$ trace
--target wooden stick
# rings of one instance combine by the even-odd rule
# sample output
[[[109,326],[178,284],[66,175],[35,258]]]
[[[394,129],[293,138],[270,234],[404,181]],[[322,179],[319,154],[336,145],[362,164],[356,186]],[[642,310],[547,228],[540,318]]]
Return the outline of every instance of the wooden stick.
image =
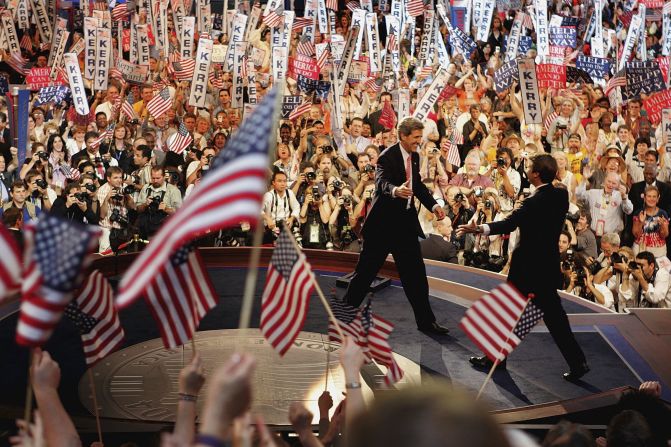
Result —
[[[103,444],[101,425],[100,421],[98,405],[96,393],[94,383],[93,373],[91,368],[89,368],[88,371],[90,386],[93,399],[94,412],[99,440],[100,443]]]
[[[340,338],[344,341],[345,337],[336,318],[333,313],[328,301],[325,297],[321,288],[314,275],[315,274],[311,274],[310,278],[320,299],[326,310],[331,320],[335,325],[337,331]],[[284,225],[284,231],[286,231],[289,237],[297,251],[301,252],[301,249],[298,245],[290,230]]]
[[[487,384],[491,378],[495,370],[499,363],[499,362],[498,358],[493,364],[485,380],[478,393],[476,397],[476,400],[478,400],[483,392]]]
[[[258,267],[259,261],[264,229],[262,218],[259,218],[254,232],[253,241],[245,284],[239,322],[239,329],[245,329],[249,328],[251,317],[253,298],[255,292],[258,273]],[[283,99],[283,94],[285,85],[285,81],[279,81],[276,85],[277,91],[272,120],[273,120],[268,148],[268,155],[274,152],[277,143],[276,136],[281,115],[281,106]],[[269,155],[269,168],[272,168],[272,163]]]
[[[27,378],[26,396],[25,401],[24,416],[24,420],[29,427],[31,419],[33,394],[32,394],[31,371],[31,367],[33,359],[34,353],[32,348],[29,353],[28,371]]]
[[[325,386],[324,391],[328,391],[328,382],[330,370],[330,344],[328,344],[324,343],[326,351],[326,369]]]

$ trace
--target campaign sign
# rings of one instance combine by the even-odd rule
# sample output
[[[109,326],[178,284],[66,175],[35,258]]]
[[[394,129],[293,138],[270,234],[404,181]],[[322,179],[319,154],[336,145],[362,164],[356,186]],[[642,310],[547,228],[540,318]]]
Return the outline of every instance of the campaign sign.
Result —
[[[500,67],[494,74],[494,84],[495,90],[498,94],[507,89],[509,89],[514,81],[519,81],[518,67],[516,60],[512,60],[507,62]]]
[[[669,66],[670,58],[669,56],[661,56],[655,59],[655,61],[657,61],[665,81],[666,82],[668,83]]]
[[[657,125],[661,121],[663,109],[671,108],[671,90],[666,90],[654,94],[643,101],[643,107],[647,112],[649,118],[653,125]]]
[[[656,60],[651,61],[634,61],[625,63],[625,69],[627,84],[625,88],[622,92],[623,96],[623,100],[628,100],[643,94],[647,95],[664,90],[666,88],[662,72]]]
[[[70,90],[68,86],[51,86],[47,87],[44,87],[39,90],[38,96],[35,102],[35,105],[42,105],[51,102],[57,104],[61,102],[65,99],[70,95]]]
[[[566,87],[566,66],[562,65],[548,64],[539,64],[536,66],[538,86],[540,88],[550,88],[557,89]]]
[[[61,72],[57,72],[57,77],[53,81],[50,77],[51,67],[32,67],[26,77],[26,83],[30,88],[32,90],[39,90],[40,88],[55,85],[68,85],[68,81],[63,76]]]
[[[310,57],[298,53],[293,57],[289,59],[289,71],[287,76],[295,79],[298,74],[302,75],[314,80],[318,80],[319,78],[320,69],[316,62],[316,60]]]
[[[577,45],[577,31],[575,27],[562,26],[560,27],[550,27],[549,36],[550,45],[562,47],[566,47],[575,48]]]
[[[610,73],[610,60],[605,58],[601,58],[578,55],[576,62],[576,68],[583,70],[589,74],[594,79],[605,79]]]
[[[288,119],[290,114],[294,109],[296,107],[302,103],[301,95],[284,95],[282,103],[282,110],[281,108],[282,119]]]
[[[518,51],[518,55],[526,55],[533,43],[533,38],[530,36],[525,36],[521,35],[519,38]],[[504,52],[506,51],[508,43],[508,36],[504,36],[504,48],[500,49]]]

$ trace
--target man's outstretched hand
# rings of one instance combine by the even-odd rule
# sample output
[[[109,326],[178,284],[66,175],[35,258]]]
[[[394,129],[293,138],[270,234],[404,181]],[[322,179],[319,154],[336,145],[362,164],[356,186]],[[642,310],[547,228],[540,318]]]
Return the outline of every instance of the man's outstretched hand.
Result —
[[[459,225],[459,226],[456,231],[456,233],[457,237],[461,237],[465,234],[472,233],[477,233],[479,232],[479,228],[477,224],[473,221],[472,221],[467,224],[463,225]]]

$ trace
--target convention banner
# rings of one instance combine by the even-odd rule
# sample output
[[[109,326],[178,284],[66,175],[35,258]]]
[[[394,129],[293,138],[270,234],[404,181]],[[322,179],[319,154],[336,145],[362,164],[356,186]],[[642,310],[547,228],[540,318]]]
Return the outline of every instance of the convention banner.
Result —
[[[315,29],[316,25],[317,15],[318,0],[306,0],[305,5],[304,17],[310,19],[310,25],[304,27],[302,31],[302,35],[308,37],[313,44],[315,41]]]
[[[6,10],[0,14],[0,20],[2,23],[2,27],[5,35],[7,47],[10,53],[14,55],[21,55],[21,50],[19,42],[14,24],[13,18],[10,11]]]
[[[25,83],[29,86],[30,90],[36,91],[40,89],[40,88],[57,85],[68,85],[68,80],[59,72],[56,79],[52,80],[50,77],[51,67],[32,67],[26,76]]]
[[[48,87],[44,87],[39,90],[37,97],[35,101],[35,105],[40,106],[49,103],[60,104],[64,100],[70,95],[70,88],[67,86],[50,86]]]
[[[254,5],[247,21],[244,34],[243,41],[248,41],[249,35],[250,32],[256,29],[260,19],[261,15],[261,10],[260,6]]]
[[[382,71],[381,51],[378,34],[378,22],[377,15],[371,12],[366,14],[366,22],[368,50],[370,69],[371,73],[378,73]]]
[[[53,64],[49,67],[51,68],[50,77],[52,80],[56,80],[59,70],[57,70],[63,66],[63,56],[70,33],[68,31],[64,31],[61,36],[58,46],[52,49],[51,53],[55,54]]]
[[[119,57],[116,62],[116,68],[121,72],[124,79],[129,82],[133,83],[142,84],[146,83],[148,77],[149,69],[148,65],[141,66],[127,61]]]
[[[446,47],[445,42],[440,31],[438,18],[436,18],[434,22],[433,35],[433,48],[435,48],[437,55],[439,64],[446,67],[450,64],[449,54]]]
[[[646,15],[645,13],[646,9],[645,5],[639,5],[639,15],[641,19],[641,26],[639,34],[638,39],[637,55],[641,61],[647,61],[648,56],[647,52],[646,43],[646,37],[647,31],[645,25]]]
[[[246,60],[247,80],[247,86],[248,84],[247,93],[248,91],[247,100],[247,104],[257,104],[258,98],[256,87],[256,69],[253,62],[250,60]]]
[[[549,38],[549,44],[560,47],[566,47],[575,48],[577,45],[577,33],[576,28],[572,27],[567,27],[564,26],[560,27],[550,27]]]
[[[513,61],[509,61],[503,64],[498,70],[494,72],[494,87],[496,92],[500,93],[510,88],[514,81],[519,81],[519,75],[517,63],[514,59]]]
[[[532,59],[525,58],[517,60],[520,80],[520,85],[525,121],[526,125],[533,124],[543,124],[541,102],[536,75],[535,64]]]
[[[419,61],[419,67],[424,67],[432,65],[431,61],[429,59],[429,48],[431,47],[432,43],[431,39],[433,35],[434,17],[434,12],[429,10],[424,12],[424,25],[421,37],[419,55],[418,57]]]
[[[281,119],[285,120],[289,119],[291,112],[302,103],[302,97],[299,95],[284,95],[282,102],[281,109]]]
[[[156,41],[157,47],[162,58],[167,57],[169,44],[168,41],[169,35],[168,28],[167,3],[161,2],[156,3],[156,12],[155,16],[156,20],[156,25],[157,37]]]
[[[232,76],[233,81],[231,99],[231,106],[236,109],[243,107],[244,97],[243,65],[245,62],[245,55],[247,44],[246,42],[233,42],[234,54],[234,60]]]
[[[326,35],[329,31],[329,19],[326,8],[325,4],[325,0],[317,0],[317,6],[318,4],[317,13],[317,17],[319,32]],[[363,29],[363,23],[361,23],[361,29]]]
[[[198,44],[195,68],[191,84],[191,89],[188,104],[197,107],[205,107],[206,103],[206,96],[208,77],[210,67],[213,42],[211,39],[204,38],[200,38]]]
[[[604,79],[610,75],[610,61],[609,59],[594,57],[590,57],[578,54],[576,62],[576,67],[586,72],[594,79]]]
[[[340,64],[338,68],[335,85],[339,88],[344,90],[344,83],[346,82],[348,73],[350,68],[354,53],[356,44],[356,40],[359,33],[359,29],[355,27],[351,27],[348,36],[343,53]],[[342,90],[341,90],[336,93],[342,96]]]
[[[67,73],[74,106],[78,115],[87,116],[89,113],[89,107],[84,87],[83,79],[80,70],[77,55],[72,53],[65,53],[63,56],[65,68]]]
[[[130,28],[129,32],[130,36],[130,47],[129,58],[131,63],[137,64],[139,59],[137,33],[137,24],[132,22],[130,24]]]
[[[663,9],[663,35],[661,43],[662,43],[662,55],[667,56],[671,55],[671,2],[666,2]]]
[[[671,90],[664,90],[664,91],[656,93],[643,100],[643,107],[647,112],[648,117],[653,125],[656,125],[661,122],[662,114],[662,110],[665,109],[671,108]]]
[[[30,28],[30,20],[29,13],[28,0],[19,0],[17,6],[16,13],[18,25],[19,29],[26,30]]]
[[[148,25],[138,24],[137,27],[138,56],[138,65],[149,65],[150,50],[149,46],[148,31]]]
[[[408,88],[398,89],[398,108],[397,106],[398,114],[398,118],[397,122],[399,122],[410,115],[410,93]]]
[[[365,27],[365,23],[366,15],[365,11],[361,9],[354,9],[352,17],[352,24],[351,29],[357,28],[356,44],[354,52],[354,59],[359,59],[361,52]]]
[[[591,52],[592,56],[596,57],[605,58],[607,54],[604,47],[603,30],[602,20],[603,18],[602,9],[603,11],[603,5],[600,0],[595,0],[595,10],[593,14],[595,18],[594,37],[591,41]]]
[[[289,46],[291,42],[292,27],[295,17],[295,11],[283,11],[283,25],[281,41],[281,46]]]
[[[299,75],[315,80],[319,80],[320,68],[315,59],[298,53],[297,52],[293,58],[289,58],[289,73],[286,75],[294,80]]]
[[[541,57],[545,57],[549,55],[549,31],[547,15],[547,4],[546,0],[534,0],[536,15],[536,25],[537,47],[538,53]]]
[[[233,67],[234,57],[234,46],[231,44],[237,42],[243,42],[244,34],[248,17],[244,14],[236,13],[234,17],[233,21],[231,25],[232,31],[229,35],[230,37],[228,49],[227,48],[226,63],[224,69],[226,71],[231,71]]]
[[[42,0],[31,0],[31,8],[40,38],[41,42],[46,43],[50,43],[52,40],[52,31],[50,18],[46,9],[45,4]]]
[[[329,75],[329,80],[333,87],[330,91],[329,96],[329,102],[331,105],[331,111],[332,115],[331,122],[331,129],[343,129],[345,124],[342,116],[341,101],[342,90],[339,85],[336,76],[335,70],[330,70]]]
[[[174,25],[176,32],[177,36],[181,36],[182,32],[182,19],[187,15],[183,1],[184,0],[171,0],[171,6],[173,18]]]
[[[566,66],[562,65],[548,64],[540,64],[536,66],[537,74],[538,88],[544,88],[561,89],[566,87]]]
[[[84,32],[85,48],[84,75],[85,78],[92,81],[95,77],[96,61],[95,62],[96,54],[97,30],[98,20],[91,17],[86,17],[84,20]]]
[[[473,0],[473,14],[477,28],[476,29],[476,40],[486,42],[488,38],[492,20],[494,9],[496,2],[495,0]],[[476,20],[476,13],[478,17]]]
[[[272,48],[272,72],[274,81],[276,82],[279,80],[285,79],[287,68],[288,48],[276,46]]]
[[[194,57],[194,39],[195,21],[195,17],[191,16],[185,16],[181,18],[182,22],[182,31],[180,35],[180,55],[182,59],[190,59]]]
[[[618,64],[618,71],[624,68],[626,62],[628,62],[632,55],[634,47],[638,39],[638,35],[641,30],[643,24],[640,15],[634,15],[632,18],[628,33],[625,42],[623,52]]]
[[[387,44],[385,48],[387,53],[391,53],[391,60],[394,73],[399,73],[401,68],[400,61],[399,47],[398,43],[400,42],[400,22],[397,17],[391,16],[385,16],[385,20],[387,32]],[[395,36],[396,43],[393,48],[389,48],[389,36]]]
[[[506,51],[505,60],[508,61],[516,59],[517,55],[520,38],[522,31],[522,13],[518,11],[514,20],[510,34],[508,39],[508,43]]]
[[[427,118],[428,114],[432,111],[433,107],[438,99],[445,86],[450,76],[446,69],[441,67],[435,76],[433,81],[427,91],[418,102],[417,106],[412,116],[422,121]]]
[[[97,28],[97,45],[95,63],[94,90],[102,91],[107,89],[110,58],[111,47],[112,43],[111,34],[109,28]]]
[[[627,85],[622,92],[624,100],[628,100],[642,95],[643,94],[647,95],[667,89],[662,72],[656,60],[654,60],[652,61],[637,61],[627,62],[625,65],[626,81]]]

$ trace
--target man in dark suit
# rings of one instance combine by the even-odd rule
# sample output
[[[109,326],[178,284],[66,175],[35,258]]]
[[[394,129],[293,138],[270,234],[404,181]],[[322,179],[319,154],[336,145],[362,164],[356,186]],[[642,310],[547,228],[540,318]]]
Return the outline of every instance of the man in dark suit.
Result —
[[[419,172],[419,156],[416,151],[422,139],[423,124],[419,120],[412,118],[407,118],[400,123],[398,131],[400,142],[388,148],[380,154],[376,168],[376,188],[371,207],[362,229],[363,247],[356,269],[345,296],[347,303],[356,307],[360,305],[368,291],[370,285],[389,253],[393,255],[405,293],[413,309],[418,330],[438,334],[445,334],[449,331],[437,323],[428,299],[428,284],[425,267],[422,259],[418,237],[425,237],[420,226],[413,198],[415,195],[426,208],[432,210],[438,220],[442,220],[445,216],[444,211],[437,203],[421,180]]]
[[[551,155],[543,153],[532,158],[527,171],[528,180],[537,188],[534,194],[525,200],[520,208],[515,211],[505,220],[477,226],[474,222],[459,227],[458,233],[506,234],[520,228],[519,242],[512,255],[508,280],[513,285],[525,296],[532,298],[534,302],[544,313],[543,320],[571,370],[564,374],[565,380],[576,381],[589,371],[584,354],[577,343],[571,330],[567,316],[561,304],[557,291],[561,281],[560,260],[558,242],[568,208],[568,194],[566,190],[554,187],[552,183],[557,171],[557,163]],[[492,364],[488,357],[471,357],[470,362],[477,367],[489,368]],[[505,361],[500,364],[505,369]]]
[[[420,242],[421,250],[423,258],[428,259],[451,263],[458,263],[457,247],[452,241],[452,225],[448,216],[443,221],[433,220],[433,228],[435,233],[427,235],[426,239]]]

